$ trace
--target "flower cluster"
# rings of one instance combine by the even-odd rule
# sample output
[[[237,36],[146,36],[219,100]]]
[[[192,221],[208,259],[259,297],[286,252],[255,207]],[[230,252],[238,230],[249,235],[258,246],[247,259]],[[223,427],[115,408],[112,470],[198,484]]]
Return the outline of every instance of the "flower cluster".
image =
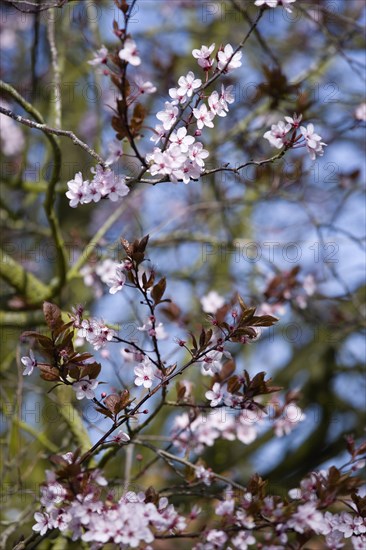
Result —
[[[280,272],[273,277],[268,278],[267,282],[267,286],[264,292],[264,296],[266,301],[262,303],[259,309],[261,314],[282,315],[285,313],[284,305],[289,302],[300,309],[306,309],[308,302],[308,297],[313,296],[316,291],[316,282],[312,274],[308,274],[300,280],[298,279],[299,267],[297,266],[291,270]]]
[[[111,169],[102,167],[101,165],[97,165],[97,167],[90,170],[94,175],[91,181],[84,180],[81,172],[77,173],[72,180],[68,181],[68,190],[65,194],[70,201],[69,203],[72,208],[76,207],[80,204],[85,204],[93,202],[98,202],[102,199],[108,199],[114,202],[120,198],[125,196],[129,193],[129,189],[125,182],[124,178],[115,174]]]
[[[103,295],[103,284],[109,286],[109,294],[114,294],[123,289],[127,279],[126,273],[130,270],[131,265],[128,261],[116,262],[109,258],[107,258],[96,264],[87,264],[80,269],[80,273],[83,277],[85,285],[92,288],[96,297],[99,298]]]
[[[42,489],[42,495],[41,502],[44,508],[42,512],[35,513],[34,518],[36,522],[33,526],[33,530],[44,536],[48,530],[57,529],[63,533],[69,535],[73,541],[83,541],[87,543],[94,543],[93,547],[98,547],[109,542],[116,544],[118,548],[136,548],[154,542],[154,533],[177,533],[186,528],[186,521],[165,498],[160,498],[156,504],[150,502],[144,493],[127,492],[117,501],[113,501],[113,495],[109,494],[105,502],[98,497],[99,492],[97,485],[107,485],[106,481],[96,469],[87,475],[81,474],[83,478],[87,477],[86,492],[78,494],[71,499],[66,487],[58,481],[52,472],[48,472],[48,482]]]
[[[280,121],[276,124],[272,125],[270,130],[264,134],[264,138],[268,140],[271,145],[279,149],[286,148],[286,149],[306,146],[311,159],[315,160],[317,155],[323,156],[324,152],[323,148],[327,144],[321,141],[322,137],[315,133],[313,124],[308,124],[307,127],[299,125],[302,119],[302,115],[298,116],[295,113],[293,117],[286,116],[284,121]],[[301,134],[296,134],[299,126]]]
[[[271,8],[275,8],[282,5],[289,13],[293,13],[291,9],[290,4],[294,3],[297,0],[255,0],[255,5],[259,7],[265,6]]]
[[[230,415],[226,413],[224,409],[220,409],[217,413],[208,415],[199,415],[192,421],[187,413],[177,416],[174,421],[171,432],[172,438],[176,447],[181,450],[193,450],[200,455],[206,446],[212,447],[216,440],[221,438],[231,441],[238,440],[247,445],[251,443],[257,438],[258,428],[262,421],[262,413],[248,410],[242,411],[240,415],[234,417],[232,413]]]
[[[196,141],[195,137],[200,135],[203,127],[214,128],[213,120],[216,116],[225,117],[229,110],[229,105],[234,102],[234,98],[231,86],[226,87],[222,85],[221,92],[213,91],[207,98],[207,103],[202,103],[192,108],[189,118],[183,125],[175,131],[175,127],[179,121],[179,117],[190,104],[194,94],[200,94],[200,99],[204,99],[203,92],[202,80],[189,71],[186,76],[181,76],[178,80],[178,86],[169,90],[171,101],[166,101],[164,110],[158,112],[156,116],[160,123],[155,128],[155,135],[152,139],[157,145],[162,139],[166,140],[163,148],[155,147],[154,151],[146,156],[146,160],[150,164],[149,171],[152,176],[159,175],[168,176],[172,182],[182,181],[187,184],[191,180],[196,180],[204,170],[204,161],[210,155],[203,147],[202,143]],[[233,47],[229,44],[217,52],[217,66],[215,70],[225,73],[240,67],[242,54],[240,51],[234,52]],[[193,50],[192,54],[198,61],[199,66],[205,71],[213,70],[215,62],[211,57],[215,44],[208,47],[203,45],[200,49]],[[188,133],[189,126],[193,123],[194,118],[196,126],[193,136]]]
[[[282,437],[289,434],[296,426],[300,422],[304,421],[306,417],[305,413],[300,409],[300,407],[293,402],[289,402],[283,407],[281,412],[278,417],[274,422],[274,432],[277,437]]]
[[[106,326],[103,321],[91,318],[92,319],[85,319],[80,322],[80,325],[78,322],[74,322],[74,326],[78,329],[78,333],[77,333],[80,338],[85,338],[87,342],[93,346],[96,351],[103,347],[106,343],[111,341],[116,334],[114,330]]]
[[[177,132],[172,132],[169,137],[169,146],[164,152],[160,147],[155,147],[153,152],[147,155],[146,159],[150,164],[149,171],[151,175],[162,175],[169,176],[170,181],[176,182],[181,181],[188,184],[190,180],[197,180],[204,168],[204,159],[208,157],[209,153],[203,147],[202,143],[196,142],[193,136],[188,136],[186,127],[180,127]]]
[[[351,541],[353,550],[360,550],[364,548],[366,537],[366,520],[350,502],[350,508],[353,512],[332,513],[324,510],[324,504],[316,497],[316,488],[326,490],[326,485],[321,486],[331,472],[313,472],[312,477],[313,485],[312,500],[303,500],[297,503],[289,501],[280,497],[270,495],[264,496],[258,488],[263,482],[260,478],[252,479],[254,491],[243,489],[239,498],[235,498],[232,489],[227,488],[223,497],[215,507],[215,513],[218,518],[215,522],[215,529],[207,530],[202,533],[201,542],[194,546],[194,550],[220,550],[228,547],[242,550],[246,550],[251,544],[266,550],[284,550],[292,546],[294,541],[309,540],[315,535],[320,542],[325,542],[324,548],[334,550],[344,547],[347,539]],[[209,472],[199,465],[196,470],[203,481],[206,472]]]

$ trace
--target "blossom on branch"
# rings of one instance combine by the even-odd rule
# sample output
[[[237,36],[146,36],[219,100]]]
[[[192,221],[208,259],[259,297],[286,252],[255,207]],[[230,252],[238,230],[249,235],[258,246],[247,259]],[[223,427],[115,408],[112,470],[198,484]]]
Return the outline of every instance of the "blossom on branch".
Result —
[[[192,97],[193,93],[202,85],[201,79],[196,79],[194,73],[190,70],[186,76],[181,76],[178,81],[179,86],[177,92],[178,95],[183,97],[188,98]]]
[[[152,385],[154,377],[154,372],[153,365],[148,358],[144,358],[143,362],[138,365],[134,369],[134,373],[136,377],[133,383],[138,386],[142,386],[145,388],[149,389]]]
[[[37,361],[32,350],[30,350],[29,354],[29,358],[28,356],[23,356],[21,359],[22,364],[25,366],[23,373],[24,377],[26,375],[31,375],[34,369],[37,365]]]
[[[300,129],[303,136],[306,142],[306,146],[312,160],[315,160],[317,155],[322,156],[324,155],[323,147],[327,144],[321,141],[322,137],[314,132],[314,125],[310,123],[307,127],[301,126]]]
[[[142,63],[138,53],[137,46],[134,40],[127,38],[122,49],[120,50],[118,54],[121,59],[134,66],[138,66]]]
[[[233,47],[229,44],[222,49],[217,52],[218,64],[218,69],[223,72],[226,73],[230,72],[235,69],[240,67],[242,64],[241,60],[242,56],[242,52],[238,51],[234,54]]]
[[[216,382],[213,386],[211,390],[210,390],[205,393],[205,397],[210,401],[211,401],[210,405],[211,407],[215,407],[223,402],[224,396],[225,395],[223,390],[218,382]]]
[[[210,70],[213,64],[213,61],[210,56],[215,48],[215,42],[208,47],[204,45],[202,45],[200,49],[194,49],[192,52],[193,57],[197,59],[198,61],[198,65],[204,69],[205,70]]]
[[[108,50],[103,44],[102,47],[94,53],[94,55],[93,59],[88,61],[88,64],[95,66],[102,64],[106,64],[107,63],[108,55]]]
[[[282,5],[287,12],[292,13],[292,11],[289,5],[293,3],[297,0],[255,0],[255,5],[259,7],[265,6],[271,8],[275,8]]]
[[[283,122],[284,121],[280,121],[276,124],[273,124],[270,131],[268,131],[264,134],[264,138],[268,140],[272,146],[277,147],[275,148],[281,149],[285,144],[287,140],[286,136],[291,129],[292,128],[291,124]]]
[[[110,294],[114,294],[121,290],[124,286],[126,281],[125,267],[123,263],[121,264],[115,264],[115,267],[113,276],[106,281],[108,286],[110,287],[109,292]]]
[[[93,379],[89,380],[89,376],[86,377],[72,384],[73,389],[76,393],[76,397],[79,401],[85,398],[90,399],[94,399],[95,395],[94,391],[97,387],[99,383],[98,381]]]
[[[94,175],[92,181],[84,180],[81,172],[77,173],[74,178],[67,183],[68,189],[65,196],[70,199],[69,205],[73,208],[77,207],[80,204],[86,204],[92,202],[98,202],[102,199],[107,198],[113,202],[125,196],[129,193],[129,189],[125,182],[124,177],[116,175],[113,171],[108,168],[103,168],[100,164],[95,168],[91,168],[91,171]]]
[[[206,126],[210,128],[211,128],[215,127],[212,121],[215,115],[212,111],[208,110],[207,106],[203,103],[199,108],[195,108],[193,109],[193,113],[195,117],[197,120],[197,128],[201,130]]]

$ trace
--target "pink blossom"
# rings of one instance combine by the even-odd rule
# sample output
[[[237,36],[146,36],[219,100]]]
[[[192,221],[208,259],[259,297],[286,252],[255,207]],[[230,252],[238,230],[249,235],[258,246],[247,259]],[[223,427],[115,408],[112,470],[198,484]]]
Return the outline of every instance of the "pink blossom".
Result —
[[[315,160],[317,155],[322,156],[324,155],[323,146],[326,146],[327,143],[321,142],[322,137],[314,132],[314,125],[310,123],[307,127],[301,126],[300,129],[303,136],[306,142],[306,146],[311,158],[311,160]]]
[[[37,365],[37,361],[32,350],[30,350],[29,355],[29,357],[25,356],[24,355],[21,359],[22,364],[25,366],[23,373],[23,375],[31,375],[34,369]]]
[[[138,88],[139,93],[142,94],[146,93],[147,94],[152,94],[156,92],[157,88],[149,81],[144,81],[144,80],[141,76],[137,76],[135,81]]]
[[[205,313],[209,313],[214,314],[224,305],[225,299],[214,290],[201,298],[201,302],[202,308]]]
[[[151,362],[148,358],[144,358],[143,362],[134,368],[134,373],[136,377],[134,381],[135,385],[140,386],[142,385],[145,388],[149,389],[152,385],[154,377],[154,372],[153,367]]]
[[[192,180],[198,180],[201,174],[202,169],[201,168],[196,162],[191,162],[187,160],[184,164],[181,169],[181,174],[179,178],[177,179],[182,179],[185,184],[187,184]]]
[[[159,111],[156,116],[163,124],[163,128],[167,131],[170,130],[173,125],[176,121],[179,111],[177,107],[171,103],[169,102],[165,102],[165,107],[164,111]]]
[[[110,287],[109,292],[110,294],[114,294],[121,290],[124,286],[126,281],[126,277],[124,265],[119,264],[115,264],[115,267],[114,274],[111,278],[106,281],[108,286]]]
[[[176,132],[172,132],[172,133],[169,138],[170,141],[175,144],[179,146],[181,152],[183,153],[187,153],[191,145],[195,142],[195,138],[193,136],[187,135],[187,129],[184,127],[180,127]]]
[[[290,4],[294,3],[297,0],[278,0],[278,4],[279,6],[282,5],[287,12],[292,13],[292,11],[290,7]]]
[[[178,81],[179,86],[177,92],[178,96],[185,96],[188,98],[192,97],[193,93],[202,85],[201,79],[196,79],[194,73],[190,70],[186,76],[181,76]]]
[[[277,437],[281,437],[290,433],[295,427],[298,423],[304,420],[306,416],[298,406],[294,403],[290,403],[285,406],[283,413],[283,416],[278,419],[274,423],[274,427],[275,433]]]
[[[107,159],[106,163],[109,165],[116,163],[123,155],[123,149],[122,142],[117,140],[112,140],[108,145],[108,149],[110,153]]]
[[[165,131],[163,126],[161,125],[156,125],[154,129],[154,134],[150,139],[150,141],[154,142],[156,145],[165,135]]]
[[[83,177],[81,172],[79,172],[73,177],[75,178],[67,182],[68,190],[66,193],[66,197],[70,199],[69,205],[74,208],[79,204],[85,203],[88,197],[88,188],[89,182],[87,181],[84,182]]]
[[[188,153],[190,160],[194,161],[197,165],[203,169],[204,167],[204,159],[205,159],[209,156],[209,152],[203,148],[203,144],[199,142],[195,142],[191,148],[189,149]]]
[[[306,503],[298,506],[297,510],[291,517],[287,522],[287,526],[291,528],[300,533],[303,533],[310,529],[314,531],[317,535],[329,531],[325,521],[322,513],[316,509],[315,503],[309,502]]]
[[[316,283],[313,275],[309,274],[306,276],[305,277],[303,283],[303,287],[305,291],[308,296],[312,296],[315,292],[316,288]]]
[[[247,550],[248,546],[255,544],[256,544],[256,540],[250,532],[246,531],[239,531],[239,532],[232,540],[233,546],[239,550]]]
[[[205,393],[205,397],[210,401],[211,401],[210,405],[211,407],[215,407],[220,404],[222,403],[224,396],[224,392],[218,382],[216,382],[213,386],[211,390],[210,390]]]
[[[208,532],[206,536],[206,543],[210,543],[210,545],[205,544],[207,545],[204,547],[208,550],[212,549],[213,550],[216,548],[223,548],[223,547],[226,542],[228,538],[227,534],[223,531],[221,530],[213,529]]]
[[[89,375],[72,384],[73,389],[76,393],[76,397],[79,401],[85,398],[89,399],[94,399],[95,395],[94,391],[97,387],[99,383],[97,380],[93,379],[89,380]]]
[[[134,66],[138,66],[141,64],[141,60],[138,54],[137,46],[134,40],[127,38],[125,41],[123,48],[119,52],[119,58]]]
[[[204,45],[202,45],[200,49],[194,49],[192,52],[193,57],[197,59],[198,61],[198,65],[204,69],[207,70],[211,68],[213,64],[213,60],[210,57],[212,53],[215,48],[215,42],[208,47]]]
[[[283,147],[287,140],[286,136],[293,126],[289,123],[286,123],[280,120],[277,124],[273,124],[270,131],[268,131],[264,134],[264,138],[268,140],[271,144],[273,146],[279,149]]]
[[[94,57],[93,59],[88,61],[88,64],[94,66],[102,64],[106,64],[108,59],[108,50],[103,44],[102,47],[94,53]]]
[[[111,341],[115,335],[115,331],[109,328],[101,321],[94,319],[89,320],[85,319],[81,323],[78,332],[78,336],[84,338],[93,345],[94,349],[98,350],[102,347],[109,341]]]
[[[44,513],[36,512],[34,515],[34,519],[36,520],[36,524],[32,527],[33,531],[38,532],[42,536],[50,529],[53,527],[51,518],[50,517],[48,513]]]
[[[212,482],[213,478],[213,474],[212,474],[211,470],[207,469],[204,466],[200,465],[195,468],[195,478],[203,482],[206,486],[210,486]]]
[[[228,110],[228,104],[230,104],[234,103],[235,99],[233,92],[234,87],[231,85],[226,87],[223,85],[221,86],[221,90],[220,97],[222,102],[225,109],[226,110]]]
[[[186,101],[186,97],[185,93],[181,92],[180,92],[178,88],[170,88],[169,90],[169,94],[173,101],[171,103],[174,105],[181,103],[180,104],[184,103]]]
[[[284,117],[286,122],[290,124],[294,128],[298,128],[303,117],[300,115],[298,116],[295,112],[293,116],[293,117],[286,116]]]
[[[215,91],[209,96],[208,100],[209,106],[213,114],[218,116],[225,117],[227,116],[227,114],[224,103],[223,104],[222,100],[217,91]]]
[[[217,373],[221,371],[222,367],[222,363],[221,362],[223,353],[216,350],[213,350],[208,352],[205,356],[203,360],[203,367],[205,370],[209,370],[213,373]]]
[[[218,67],[220,71],[227,73],[235,69],[240,67],[242,64],[241,60],[242,56],[242,51],[237,51],[234,55],[234,50],[230,44],[225,46],[224,50],[219,50],[217,55],[218,59]]]
[[[129,435],[121,430],[113,437],[113,441],[118,444],[128,443],[130,440],[130,439]]]
[[[366,121],[366,102],[362,103],[355,109],[354,117],[355,115],[356,120],[362,121]]]
[[[199,108],[195,108],[193,109],[193,113],[195,117],[197,120],[197,125],[198,129],[203,129],[204,126],[211,128],[215,127],[212,121],[214,117],[214,113],[208,110],[206,105],[202,104]]]
[[[233,514],[235,506],[235,502],[233,499],[231,499],[222,501],[216,506],[215,511],[216,515],[223,516],[230,516]]]
[[[236,436],[238,440],[247,445],[253,442],[257,437],[257,430],[255,426],[258,422],[260,420],[257,413],[255,411],[245,410],[239,417],[239,422],[236,423]]]

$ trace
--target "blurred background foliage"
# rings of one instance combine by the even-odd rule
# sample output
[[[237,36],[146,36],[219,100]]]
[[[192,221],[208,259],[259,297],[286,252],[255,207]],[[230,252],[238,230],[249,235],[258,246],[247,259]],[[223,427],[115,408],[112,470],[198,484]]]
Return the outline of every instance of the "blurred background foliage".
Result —
[[[95,161],[67,138],[58,139],[62,154],[61,176],[56,188],[55,208],[66,246],[68,275],[60,290],[52,297],[66,312],[79,302],[91,313],[119,326],[125,336],[136,337],[144,316],[131,289],[111,297],[93,272],[104,258],[121,259],[120,236],[130,239],[149,233],[151,265],[168,278],[168,294],[180,308],[179,323],[168,325],[169,338],[163,348],[167,355],[175,351],[174,337],[185,337],[188,328],[197,331],[206,320],[198,298],[214,289],[229,300],[237,290],[250,303],[284,306],[279,323],[251,345],[231,348],[238,370],[245,368],[252,374],[264,370],[285,390],[299,389],[306,420],[290,435],[274,441],[266,431],[251,445],[222,441],[207,449],[204,459],[216,471],[245,483],[253,471],[265,475],[274,491],[285,491],[310,470],[345,462],[345,433],[360,438],[364,430],[365,385],[364,370],[364,208],[362,183],[365,175],[364,150],[364,125],[354,113],[364,99],[364,0],[299,0],[291,15],[281,9],[266,11],[256,31],[244,47],[242,69],[225,77],[226,84],[233,84],[236,100],[230,113],[200,139],[210,152],[207,168],[269,158],[273,153],[262,135],[271,124],[296,112],[312,123],[328,145],[324,157],[311,162],[303,150],[291,151],[275,163],[249,167],[237,175],[220,171],[188,185],[165,183],[155,186],[136,184],[123,202],[93,204],[71,209],[65,196],[66,183],[80,169],[87,178]],[[43,205],[54,159],[44,134],[1,118],[2,136],[1,178],[2,264],[1,306],[2,444],[3,542],[19,536],[19,520],[29,534],[35,499],[49,464],[49,455],[57,451],[66,452],[80,444],[79,432],[86,427],[93,442],[103,431],[103,422],[95,421],[91,409],[86,411],[64,390],[46,394],[49,388],[37,377],[23,379],[19,360],[29,347],[18,338],[24,329],[42,328],[41,293],[58,277],[56,251]],[[55,77],[51,62],[48,32],[49,20],[53,18],[61,74],[62,128],[70,130],[105,156],[114,134],[110,124],[116,93],[107,75],[86,63],[103,43],[112,51],[119,47],[111,23],[122,16],[112,1],[84,2],[70,1],[58,8],[40,10],[43,1],[33,3],[1,1],[1,42],[3,52],[0,79],[11,85],[40,112],[49,126],[55,125]],[[145,154],[152,149],[151,130],[157,113],[181,74],[199,71],[190,51],[202,45],[239,44],[259,10],[249,0],[212,2],[138,0],[128,28],[141,51],[142,67],[129,69],[130,83],[138,73],[158,87],[157,93],[142,99],[149,113],[139,147]],[[317,287],[303,309],[293,294],[280,301],[265,295],[269,279],[289,271],[298,265],[300,285],[308,274],[313,276]],[[131,489],[150,485],[173,494],[180,480],[166,465],[156,462],[141,479],[138,474],[154,455],[147,450],[135,449],[142,457],[133,458]],[[119,388],[117,374],[132,380],[118,350],[111,350],[102,379]],[[179,409],[165,407],[146,433],[168,437],[168,428]],[[124,482],[125,456],[121,450],[106,466],[106,473],[120,491]],[[127,155],[118,164],[119,173],[137,174],[139,163]],[[208,382],[192,368],[197,400],[202,400]],[[3,89],[0,102],[23,116],[28,115]],[[44,541],[40,548],[72,548],[60,539]],[[184,496],[175,497],[184,506]]]

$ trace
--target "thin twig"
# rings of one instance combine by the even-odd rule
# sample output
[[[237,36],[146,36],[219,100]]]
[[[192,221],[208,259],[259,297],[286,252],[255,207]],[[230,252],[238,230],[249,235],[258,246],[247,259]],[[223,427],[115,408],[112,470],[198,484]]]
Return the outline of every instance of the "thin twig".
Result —
[[[96,159],[103,168],[107,168],[107,165],[103,158],[93,149],[88,145],[81,140],[71,131],[63,130],[55,128],[48,126],[44,123],[35,122],[31,120],[16,114],[10,110],[0,106],[0,112],[21,123],[29,127],[37,129],[43,132],[48,135],[64,136],[70,138],[75,145],[77,145],[83,149],[91,156]],[[0,80],[0,89],[5,89],[2,82]]]

